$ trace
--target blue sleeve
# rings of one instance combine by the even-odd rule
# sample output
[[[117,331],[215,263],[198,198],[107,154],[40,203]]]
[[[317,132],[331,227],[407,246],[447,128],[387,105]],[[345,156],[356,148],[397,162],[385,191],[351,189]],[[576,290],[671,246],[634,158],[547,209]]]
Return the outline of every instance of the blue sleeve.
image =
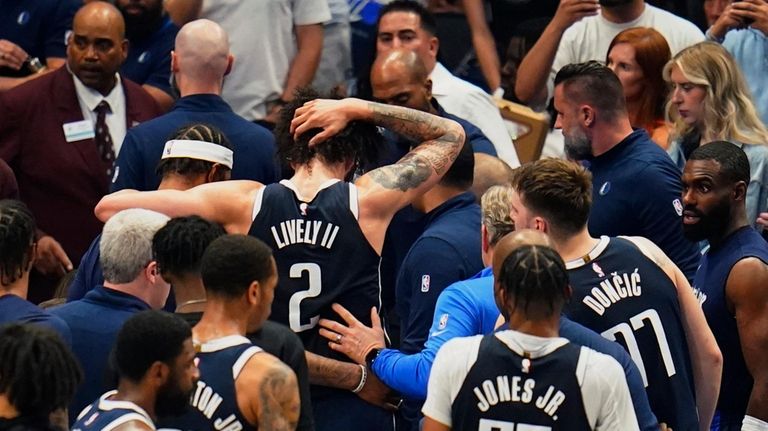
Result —
[[[480,129],[475,128],[473,131],[467,130],[469,133],[467,137],[467,143],[471,144],[473,149],[474,153],[482,153],[497,157],[497,152],[491,141],[480,131]]]
[[[385,349],[373,363],[373,372],[388,386],[400,392],[408,398],[421,399],[426,399],[428,379],[435,356],[442,345],[449,340],[455,338],[476,335],[480,333],[480,324],[477,310],[471,306],[470,302],[462,292],[462,282],[458,282],[449,287],[439,295],[435,309],[429,336],[422,351],[416,354],[408,355],[394,349]]]
[[[397,292],[409,292],[411,298],[405,315],[401,315],[401,350],[411,353],[420,351],[423,347],[429,332],[429,323],[434,315],[435,305],[441,292],[452,283],[466,278],[461,269],[463,268],[461,255],[457,253],[453,246],[442,240],[430,237],[421,237],[410,249],[401,268],[401,273],[397,281]]]
[[[643,382],[639,371],[630,356],[619,344],[609,341],[593,331],[575,322],[563,317],[560,323],[560,335],[575,344],[587,347],[610,356],[617,360],[623,367],[637,419],[642,431],[659,430],[658,420],[651,410]]]
[[[147,191],[147,185],[142,174],[144,167],[143,157],[139,151],[139,144],[136,140],[131,130],[128,130],[121,147],[116,162],[116,168],[111,187],[111,192],[114,192],[125,189],[134,189],[142,191]]]
[[[172,95],[170,84],[171,57],[170,53],[174,49],[175,39],[178,30],[174,24],[165,24],[172,26],[175,31],[162,31],[162,39],[154,42],[156,46],[152,47],[153,54],[160,58],[153,62],[149,74],[142,84],[149,85],[160,89],[170,95]]]
[[[75,301],[82,298],[88,292],[98,285],[102,285],[104,281],[102,270],[100,266],[100,242],[101,234],[94,239],[94,240],[82,258],[74,279],[69,288],[67,296],[67,302]]]

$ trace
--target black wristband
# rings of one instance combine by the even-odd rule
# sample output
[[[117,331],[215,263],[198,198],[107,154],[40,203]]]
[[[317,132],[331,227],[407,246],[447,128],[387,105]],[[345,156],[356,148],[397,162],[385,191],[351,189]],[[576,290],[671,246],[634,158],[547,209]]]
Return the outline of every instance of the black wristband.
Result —
[[[365,358],[365,362],[369,370],[373,371],[373,364],[383,349],[377,348],[375,348],[368,352],[368,353]]]

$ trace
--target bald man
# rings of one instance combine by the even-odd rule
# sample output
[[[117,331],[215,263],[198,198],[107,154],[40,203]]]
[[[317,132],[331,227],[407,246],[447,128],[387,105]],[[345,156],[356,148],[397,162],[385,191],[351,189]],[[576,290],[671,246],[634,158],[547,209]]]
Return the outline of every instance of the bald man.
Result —
[[[419,56],[414,52],[400,47],[378,56],[372,67],[371,74],[371,82],[374,100],[386,104],[407,107],[451,119],[461,124],[464,129],[467,140],[475,153],[483,153],[493,156],[497,155],[493,145],[480,129],[466,120],[452,114],[447,113],[432,96],[432,84],[429,74]],[[408,152],[412,143],[391,135],[387,139],[387,148],[381,152],[380,166],[390,164],[398,160]]]
[[[474,181],[471,189],[479,204],[484,193],[489,189],[494,186],[508,185],[513,171],[511,167],[501,159],[485,154],[475,153]]]
[[[123,15],[113,6],[103,2],[94,2],[82,7],[75,16],[67,47],[67,66],[3,93],[0,99],[0,157],[10,165],[16,175],[20,194],[34,215],[39,227],[36,269],[32,276],[29,299],[36,303],[49,298],[58,277],[77,266],[81,256],[103,225],[93,216],[93,208],[102,196],[108,192],[115,156],[119,151],[127,129],[159,114],[155,101],[139,86],[119,76],[118,69],[126,57],[127,42],[124,37]],[[41,280],[41,273],[49,277]]]
[[[173,81],[181,96],[174,104],[168,113],[133,129],[127,134],[117,161],[117,168],[112,187],[113,191],[124,189],[135,189],[144,191],[157,189],[161,179],[156,171],[166,140],[178,128],[191,123],[203,123],[212,125],[221,130],[230,142],[236,155],[232,170],[232,179],[252,180],[267,184],[275,182],[279,176],[274,157],[275,143],[273,135],[264,128],[248,121],[236,114],[221,96],[224,79],[237,64],[230,50],[227,33],[217,24],[209,20],[201,19],[186,24],[177,35],[174,49],[171,53],[171,68]]]

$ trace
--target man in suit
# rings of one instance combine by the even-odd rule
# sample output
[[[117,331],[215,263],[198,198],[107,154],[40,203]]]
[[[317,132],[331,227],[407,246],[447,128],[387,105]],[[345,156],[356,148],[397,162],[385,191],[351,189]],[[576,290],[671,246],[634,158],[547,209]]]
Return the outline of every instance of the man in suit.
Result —
[[[34,277],[29,298],[35,303],[50,296],[50,283],[75,266],[93,238],[100,232],[102,224],[93,216],[93,209],[101,197],[107,193],[115,156],[128,128],[159,115],[158,108],[153,99],[139,86],[121,77],[116,73],[126,57],[127,47],[122,16],[114,6],[103,2],[92,2],[81,8],[75,16],[67,48],[67,66],[2,94],[0,102],[0,157],[12,167],[17,178],[22,199],[29,206],[38,222],[38,250],[36,269],[48,278]]]

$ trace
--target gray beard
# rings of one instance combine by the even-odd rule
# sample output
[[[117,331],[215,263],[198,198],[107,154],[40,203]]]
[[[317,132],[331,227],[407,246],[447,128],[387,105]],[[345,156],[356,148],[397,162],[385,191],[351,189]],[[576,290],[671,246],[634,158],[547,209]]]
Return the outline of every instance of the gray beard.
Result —
[[[569,136],[564,134],[564,147],[566,156],[572,160],[585,160],[592,157],[592,148],[590,140],[580,132],[576,132],[576,136]]]

